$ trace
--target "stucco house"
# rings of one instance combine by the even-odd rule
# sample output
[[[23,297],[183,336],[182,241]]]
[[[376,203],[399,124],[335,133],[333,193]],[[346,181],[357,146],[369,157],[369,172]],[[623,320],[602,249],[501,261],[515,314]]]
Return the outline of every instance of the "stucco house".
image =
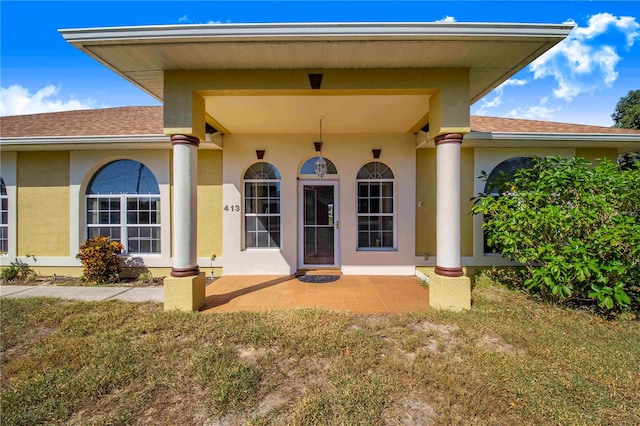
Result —
[[[469,215],[471,197],[485,189],[479,172],[516,167],[521,158],[539,155],[579,156],[594,159],[640,149],[640,131],[536,121],[470,116],[468,107],[569,35],[570,25],[447,23],[336,23],[149,26],[60,30],[68,42],[162,102],[163,107],[130,107],[5,117],[0,122],[2,196],[1,266],[19,259],[45,274],[81,275],[80,262],[74,257],[84,239],[101,234],[123,242],[129,261],[165,278],[165,303],[168,308],[197,309],[204,303],[204,267],[226,275],[251,274],[290,275],[303,268],[329,268],[356,275],[421,275],[429,278],[432,307],[462,309],[470,307],[470,271],[475,268],[508,263],[485,249],[480,218]]]

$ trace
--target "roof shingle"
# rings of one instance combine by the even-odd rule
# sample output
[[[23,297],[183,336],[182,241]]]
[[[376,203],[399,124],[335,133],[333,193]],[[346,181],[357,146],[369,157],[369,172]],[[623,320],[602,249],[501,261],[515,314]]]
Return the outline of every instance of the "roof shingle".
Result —
[[[502,132],[525,133],[556,133],[611,134],[640,134],[639,130],[608,127],[577,124],[532,120],[505,118],[482,116],[471,116],[471,127],[472,131],[483,132]]]
[[[163,106],[137,106],[48,113],[0,117],[0,137],[44,137],[51,136],[156,135],[163,134]],[[563,123],[543,121],[481,116],[471,116],[471,130],[477,132],[538,133],[612,134],[640,134],[640,130]]]
[[[126,107],[71,111],[14,116],[0,117],[0,137],[35,137],[58,136],[149,135],[163,134],[163,108],[159,106],[139,106],[135,107]]]

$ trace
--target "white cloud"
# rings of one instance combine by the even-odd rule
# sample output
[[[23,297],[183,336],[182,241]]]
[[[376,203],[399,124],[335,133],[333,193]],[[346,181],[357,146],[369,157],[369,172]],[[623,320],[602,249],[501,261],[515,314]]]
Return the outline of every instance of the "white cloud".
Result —
[[[30,114],[85,109],[96,108],[96,101],[91,99],[80,100],[71,98],[66,100],[59,97],[60,88],[53,85],[48,85],[32,94],[28,89],[18,85],[12,85],[7,88],[0,86],[0,116],[4,116]]]
[[[561,110],[561,108],[551,108],[540,105],[536,106],[520,107],[507,112],[504,117],[525,119],[540,120],[552,120],[555,113]]]
[[[178,23],[186,23],[190,22],[190,21],[187,15],[183,15],[178,19]]]
[[[553,92],[554,97],[568,101],[583,93],[592,93],[605,87],[609,89],[618,77],[616,67],[621,58],[618,54],[615,47],[610,45],[611,39],[604,40],[603,36],[625,36],[625,48],[631,47],[640,36],[640,25],[634,17],[616,17],[608,13],[601,13],[590,17],[587,27],[576,27],[567,38],[532,63],[529,68],[535,79],[550,77],[554,78],[557,84]]]
[[[448,15],[443,18],[439,20],[434,21],[436,22],[456,22],[456,19],[453,17]]]
[[[487,115],[489,109],[496,108],[502,104],[502,99],[504,92],[504,88],[508,86],[522,86],[528,83],[528,80],[518,79],[514,78],[507,80],[497,87],[494,91],[496,95],[492,100],[483,99],[482,103],[476,112],[477,115]]]
[[[616,17],[608,13],[601,13],[596,15],[591,16],[588,22],[588,27],[584,28],[579,27],[575,28],[574,32],[577,37],[585,39],[592,39],[607,32],[611,26],[613,26],[624,34],[625,34],[626,38],[627,47],[632,47],[636,39],[640,37],[640,26],[634,17]]]

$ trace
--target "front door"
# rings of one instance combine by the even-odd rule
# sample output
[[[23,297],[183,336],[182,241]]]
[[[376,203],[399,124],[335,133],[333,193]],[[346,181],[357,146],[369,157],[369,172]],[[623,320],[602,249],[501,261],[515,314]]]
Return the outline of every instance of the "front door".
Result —
[[[308,181],[300,183],[300,221],[301,225],[299,243],[299,262],[301,267],[334,267],[338,266],[337,248],[339,223],[338,219],[337,190],[337,182]]]

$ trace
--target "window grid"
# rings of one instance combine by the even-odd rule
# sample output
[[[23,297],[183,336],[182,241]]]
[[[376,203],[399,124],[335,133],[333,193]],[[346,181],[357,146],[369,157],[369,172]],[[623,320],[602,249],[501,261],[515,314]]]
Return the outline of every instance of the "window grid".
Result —
[[[0,197],[0,214],[1,218],[0,223],[0,255],[8,254],[8,197],[4,192]]]
[[[245,217],[245,248],[279,248],[281,244],[280,192],[280,180],[265,178],[269,180],[253,179],[245,179],[245,203],[244,207]]]
[[[111,240],[120,242],[125,246],[124,251],[129,253],[142,254],[160,253],[160,237],[161,233],[160,216],[160,197],[151,197],[147,195],[140,195],[122,194],[118,196],[110,195],[111,196],[87,195],[87,216],[88,238],[93,238],[99,235],[109,236]]]
[[[367,170],[361,170],[359,176],[372,177],[368,179],[358,179],[358,201],[358,211],[357,215],[358,225],[358,249],[392,249],[394,245],[394,227],[395,219],[393,179],[385,179],[372,174]],[[386,176],[392,175],[389,170]],[[364,167],[372,168],[368,165]]]

